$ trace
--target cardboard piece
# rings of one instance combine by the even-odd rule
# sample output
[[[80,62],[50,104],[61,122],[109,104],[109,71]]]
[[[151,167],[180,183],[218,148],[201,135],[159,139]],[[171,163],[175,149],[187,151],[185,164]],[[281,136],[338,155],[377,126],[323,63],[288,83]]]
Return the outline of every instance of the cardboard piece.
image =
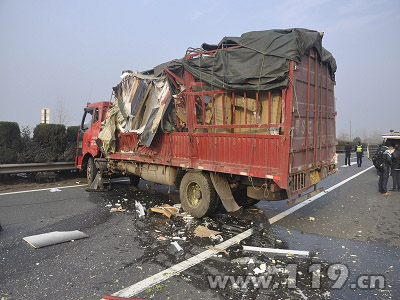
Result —
[[[221,232],[208,229],[207,227],[200,225],[195,229],[194,234],[196,236],[202,238],[206,237],[208,238],[212,235],[217,235],[221,233]]]
[[[269,110],[269,105],[268,92],[260,92],[258,100],[259,104],[259,112],[257,115],[257,107],[256,100],[252,98],[247,97],[245,102],[244,97],[240,96],[235,96],[235,125],[256,124],[257,117],[260,124],[268,124]],[[270,123],[281,123],[282,111],[282,96],[280,91],[271,94],[271,110]],[[275,127],[274,130],[270,130],[267,128],[235,128],[233,133],[240,133],[269,134],[279,134],[279,127]],[[247,106],[245,115],[245,105]]]
[[[175,207],[171,206],[167,204],[163,204],[163,205],[157,207],[153,207],[149,209],[153,212],[156,212],[162,214],[169,218],[173,215],[176,216],[185,216],[181,214],[179,214],[179,209]]]
[[[230,95],[226,94],[222,97],[222,94],[217,94],[214,98],[214,107],[215,125],[231,125],[232,123],[232,99]],[[231,128],[213,128],[208,130],[210,131],[208,132],[219,133],[230,133],[232,132]],[[206,123],[209,119],[211,125],[214,125],[213,120],[209,118],[213,116],[208,115],[210,114],[206,112]],[[223,119],[225,113],[225,124],[223,123]],[[223,99],[224,97],[224,106],[222,105],[223,103]]]

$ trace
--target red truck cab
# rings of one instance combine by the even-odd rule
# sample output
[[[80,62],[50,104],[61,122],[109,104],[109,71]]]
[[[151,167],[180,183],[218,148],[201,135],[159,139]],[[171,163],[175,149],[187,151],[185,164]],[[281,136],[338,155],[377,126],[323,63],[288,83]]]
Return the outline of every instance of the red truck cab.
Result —
[[[77,139],[77,145],[75,165],[76,169],[87,170],[88,185],[92,182],[96,174],[96,169],[94,163],[94,158],[99,157],[100,153],[99,149],[96,143],[100,129],[100,124],[106,117],[107,111],[112,107],[113,103],[106,101],[89,104],[84,109],[84,113],[82,119]]]

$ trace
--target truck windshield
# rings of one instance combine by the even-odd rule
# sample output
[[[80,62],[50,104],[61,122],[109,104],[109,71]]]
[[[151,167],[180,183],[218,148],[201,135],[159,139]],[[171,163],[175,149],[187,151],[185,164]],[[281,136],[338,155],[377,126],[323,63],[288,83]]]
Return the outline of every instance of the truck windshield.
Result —
[[[81,125],[81,129],[84,131],[88,130],[92,125],[92,122],[93,110],[85,110]]]

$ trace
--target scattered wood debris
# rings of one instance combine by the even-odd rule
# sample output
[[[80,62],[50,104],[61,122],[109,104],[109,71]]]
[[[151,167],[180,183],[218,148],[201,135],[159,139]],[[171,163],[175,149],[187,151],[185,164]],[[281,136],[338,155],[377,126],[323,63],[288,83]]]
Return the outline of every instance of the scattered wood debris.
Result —
[[[208,229],[207,227],[200,225],[195,229],[194,234],[197,238],[198,237],[202,238],[207,237],[209,238],[212,235],[217,235],[222,233],[220,232]]]
[[[127,209],[123,209],[122,206],[118,206],[117,208],[112,208],[111,207],[110,212],[125,212],[126,210]]]
[[[163,205],[150,208],[151,211],[154,212],[162,214],[164,214],[166,217],[171,218],[172,215],[177,216],[186,216],[186,214],[180,214],[179,212],[179,208],[177,208],[167,204],[163,204]]]

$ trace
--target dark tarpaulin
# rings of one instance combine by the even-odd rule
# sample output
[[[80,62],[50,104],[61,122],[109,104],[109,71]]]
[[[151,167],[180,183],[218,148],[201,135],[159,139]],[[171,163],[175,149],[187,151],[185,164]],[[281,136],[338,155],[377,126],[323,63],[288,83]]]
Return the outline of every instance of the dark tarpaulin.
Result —
[[[195,58],[188,60],[184,59],[171,61],[167,68],[181,76],[184,68],[197,78],[215,87],[230,90],[267,90],[286,87],[288,83],[289,60],[300,62],[302,56],[312,48],[316,49],[322,62],[328,63],[333,81],[336,70],[336,62],[331,53],[322,47],[322,34],[315,30],[297,29],[257,31],[245,33],[240,37],[226,37],[217,45],[202,44],[202,48],[207,51],[218,49],[224,49],[212,55]],[[226,49],[225,47],[239,45],[243,47],[234,49]]]

